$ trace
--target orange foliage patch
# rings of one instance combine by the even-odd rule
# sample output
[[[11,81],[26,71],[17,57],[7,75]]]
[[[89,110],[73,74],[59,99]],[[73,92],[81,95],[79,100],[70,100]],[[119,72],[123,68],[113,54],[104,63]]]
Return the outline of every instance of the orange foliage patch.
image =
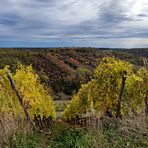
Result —
[[[80,62],[77,60],[73,58],[70,58],[70,62],[73,64],[78,65],[80,65]]]

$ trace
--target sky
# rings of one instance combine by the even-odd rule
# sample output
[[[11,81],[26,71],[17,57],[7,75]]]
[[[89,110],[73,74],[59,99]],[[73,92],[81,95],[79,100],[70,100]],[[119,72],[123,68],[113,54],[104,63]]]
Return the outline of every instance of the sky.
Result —
[[[0,47],[96,47],[135,48],[148,47],[148,0],[0,0]]]

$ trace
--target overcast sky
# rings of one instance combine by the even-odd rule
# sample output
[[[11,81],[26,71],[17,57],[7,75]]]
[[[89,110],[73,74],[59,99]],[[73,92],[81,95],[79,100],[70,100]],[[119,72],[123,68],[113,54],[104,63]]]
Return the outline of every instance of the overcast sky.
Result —
[[[137,47],[148,47],[148,0],[0,0],[0,46],[3,47],[53,47],[70,46],[113,47],[124,47],[128,48]]]

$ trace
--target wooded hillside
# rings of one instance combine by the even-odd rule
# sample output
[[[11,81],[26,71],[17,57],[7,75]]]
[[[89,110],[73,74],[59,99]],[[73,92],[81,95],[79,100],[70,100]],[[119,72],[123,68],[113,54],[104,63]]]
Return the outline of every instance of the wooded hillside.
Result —
[[[148,49],[109,49],[101,48],[103,49],[83,48],[60,48],[40,49],[34,48],[32,49],[0,49],[0,68],[2,68],[6,65],[10,65],[11,70],[15,71],[17,63],[21,63],[25,65],[30,65],[31,63],[33,67],[36,72],[39,76],[41,80],[41,82],[45,83],[51,91],[54,96],[55,99],[65,99],[65,98],[69,99],[73,93],[77,92],[80,87],[81,83],[85,83],[89,81],[92,74],[94,70],[98,64],[100,60],[101,59],[106,56],[110,56],[127,61],[139,67],[139,66],[143,65],[143,57],[148,58]]]

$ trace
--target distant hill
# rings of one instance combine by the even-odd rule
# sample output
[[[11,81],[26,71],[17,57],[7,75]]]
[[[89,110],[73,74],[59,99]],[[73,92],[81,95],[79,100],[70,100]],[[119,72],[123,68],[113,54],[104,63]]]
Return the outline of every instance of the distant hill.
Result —
[[[51,90],[53,94],[54,95],[60,97],[60,99],[64,99],[69,97],[74,93],[80,88],[81,83],[86,83],[90,78],[95,68],[99,62],[100,59],[106,56],[113,56],[119,59],[125,60],[130,62],[138,67],[142,66],[143,64],[143,57],[148,58],[148,49],[109,49],[101,48],[97,49],[91,48],[46,48],[24,48],[26,49],[21,48],[19,49],[0,49],[0,68],[2,68],[6,65],[10,65],[10,67],[14,72],[17,62],[22,63],[29,66],[31,63],[34,69],[40,77],[41,81],[47,85]],[[75,92],[72,91],[75,90]]]

